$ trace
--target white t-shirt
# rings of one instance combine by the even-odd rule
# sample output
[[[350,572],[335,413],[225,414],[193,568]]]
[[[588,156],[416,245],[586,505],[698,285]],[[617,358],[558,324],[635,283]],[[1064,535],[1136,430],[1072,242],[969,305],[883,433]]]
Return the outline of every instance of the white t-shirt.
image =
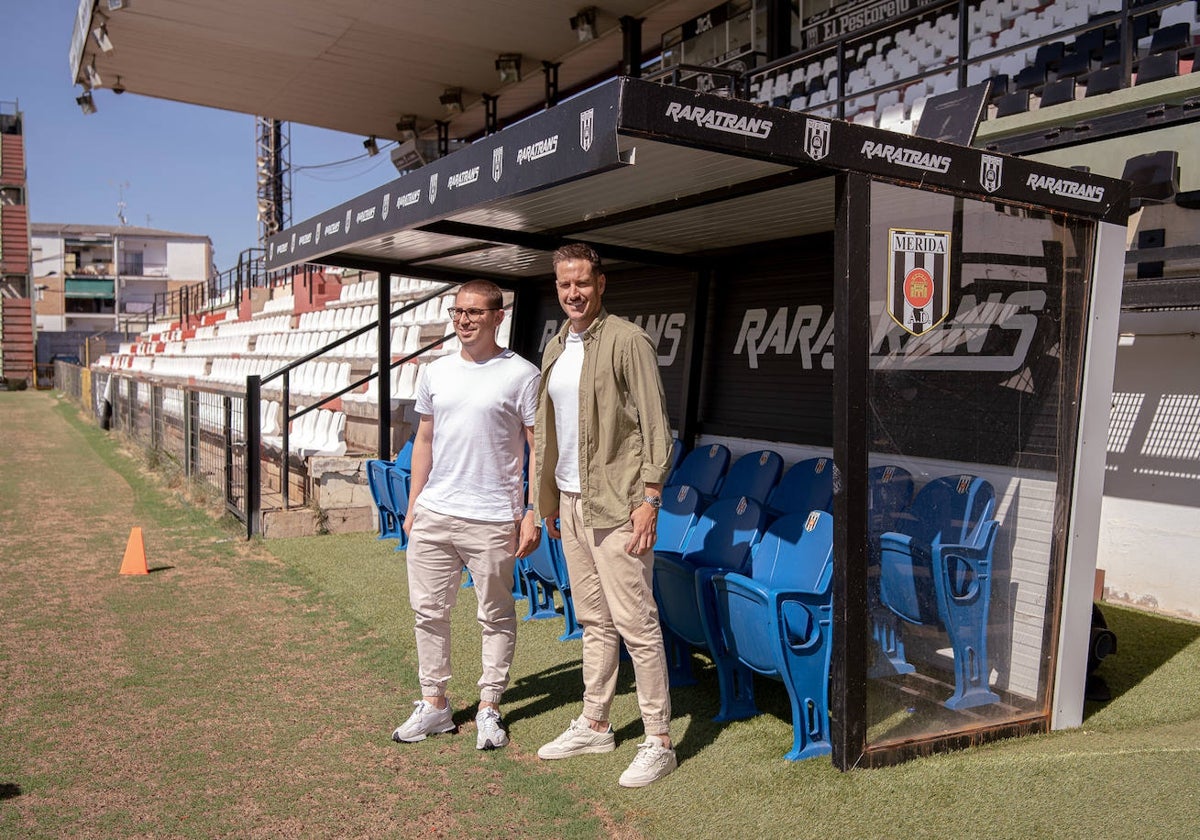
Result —
[[[482,364],[473,362],[456,353],[431,362],[417,388],[415,412],[433,417],[432,469],[416,504],[438,513],[481,521],[510,522],[520,518],[524,510],[522,473],[525,449],[525,428],[534,426],[540,376],[539,368],[507,349]]]
[[[579,462],[579,396],[580,380],[584,359],[584,346],[582,336],[568,329],[563,351],[551,370],[547,391],[552,402],[554,410],[556,436],[558,445],[558,461],[555,468],[556,483],[560,490],[577,494],[581,492]]]

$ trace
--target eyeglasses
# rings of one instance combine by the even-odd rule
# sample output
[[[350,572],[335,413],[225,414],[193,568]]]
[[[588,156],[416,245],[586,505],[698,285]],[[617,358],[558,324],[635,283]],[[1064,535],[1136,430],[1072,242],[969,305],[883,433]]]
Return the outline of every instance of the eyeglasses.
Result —
[[[486,312],[496,311],[500,308],[461,308],[452,306],[447,308],[447,313],[452,321],[457,320],[462,317],[468,317],[472,320],[480,319]]]

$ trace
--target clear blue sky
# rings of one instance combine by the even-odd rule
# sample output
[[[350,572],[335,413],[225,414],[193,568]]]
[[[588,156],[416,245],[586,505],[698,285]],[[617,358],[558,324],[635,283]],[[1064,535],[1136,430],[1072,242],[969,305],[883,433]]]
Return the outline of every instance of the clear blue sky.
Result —
[[[257,245],[254,116],[128,94],[117,96],[106,88],[95,92],[97,113],[85,116],[74,101],[82,90],[72,85],[68,54],[78,0],[0,0],[0,101],[17,102],[24,116],[30,218],[34,222],[118,225],[118,203],[123,197],[128,224],[209,236],[214,244],[214,261],[221,271],[233,266],[241,250]],[[398,177],[387,153],[363,158],[362,137],[291,124],[291,162],[293,169],[356,158],[354,162],[292,174],[292,220],[298,222]]]

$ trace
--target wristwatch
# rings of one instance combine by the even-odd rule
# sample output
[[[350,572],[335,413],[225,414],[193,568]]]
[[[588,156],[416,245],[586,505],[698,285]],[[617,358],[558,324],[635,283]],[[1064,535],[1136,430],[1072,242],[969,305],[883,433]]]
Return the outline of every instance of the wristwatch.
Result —
[[[648,494],[643,497],[643,502],[649,505],[656,510],[661,509],[662,505],[662,500],[661,496],[650,495]]]

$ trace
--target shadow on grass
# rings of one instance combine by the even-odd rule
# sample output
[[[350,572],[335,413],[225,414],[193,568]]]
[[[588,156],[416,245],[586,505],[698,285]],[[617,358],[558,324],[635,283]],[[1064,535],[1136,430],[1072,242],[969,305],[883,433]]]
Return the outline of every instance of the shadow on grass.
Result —
[[[681,763],[712,745],[728,723],[714,721],[720,706],[715,667],[705,657],[692,653],[691,661],[695,684],[670,688],[673,721],[688,718],[689,722],[685,732],[674,731],[676,756]],[[569,709],[573,716],[580,712],[583,687],[581,663],[576,661],[553,666],[515,681],[505,691],[505,703],[510,709],[505,718],[511,722],[534,718],[546,713]],[[755,697],[760,713],[778,718],[791,728],[790,700],[782,683],[764,678],[755,677]],[[639,742],[645,737],[641,719],[635,719],[613,731],[618,743]],[[620,695],[636,691],[632,662],[623,658],[619,666],[616,694]],[[790,737],[779,746],[781,756],[791,747]]]
[[[1106,604],[1101,606],[1107,626],[1117,635],[1117,652],[1102,661],[1095,673],[1104,679],[1111,693],[1111,700],[1103,702],[1087,702],[1085,709],[1085,719],[1089,718],[1109,703],[1113,702],[1145,680],[1200,637],[1200,625],[1113,605]]]
[[[5,800],[17,797],[22,794],[22,790],[19,784],[11,783],[0,783],[0,800]]]

